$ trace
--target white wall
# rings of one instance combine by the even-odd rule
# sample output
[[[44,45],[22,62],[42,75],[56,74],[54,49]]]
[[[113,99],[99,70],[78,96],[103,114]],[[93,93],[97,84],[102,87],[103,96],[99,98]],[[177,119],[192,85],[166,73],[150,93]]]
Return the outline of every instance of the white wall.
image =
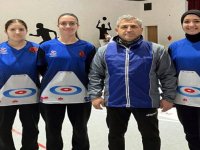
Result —
[[[97,28],[96,30],[96,25],[99,19],[102,19],[104,16],[108,18],[105,23],[110,22],[113,29],[109,32],[111,35],[115,35],[114,26],[115,28],[115,23],[118,17],[124,14],[131,14],[142,19],[144,26],[154,25],[158,25],[159,43],[166,45],[168,44],[167,37],[169,34],[174,38],[172,39],[177,39],[183,36],[181,29],[180,22],[180,18],[181,14],[185,11],[185,0],[148,0],[144,2],[138,2],[122,0],[101,0],[97,1],[93,0],[16,0],[0,0],[1,3],[0,8],[0,42],[5,41],[7,38],[4,32],[4,25],[7,20],[14,18],[19,18],[24,20],[27,24],[29,29],[29,33],[35,34],[37,28],[35,27],[36,23],[43,23],[45,27],[57,31],[57,19],[59,15],[65,12],[70,12],[75,14],[79,17],[80,25],[79,36],[83,39],[87,40],[93,43],[97,46],[99,46],[98,42],[99,32]],[[152,2],[152,11],[143,11],[143,3],[147,2]],[[42,41],[40,37],[33,37],[27,35],[27,39],[37,42],[41,42]]]
[[[141,19],[144,20],[143,23],[144,26],[152,26],[157,25],[158,27],[158,42],[166,46],[173,41],[182,38],[184,35],[184,33],[183,33],[180,21],[181,15],[185,12],[186,8],[186,1],[182,0],[148,0],[144,2],[152,2],[152,11],[145,11],[141,12]],[[170,35],[172,38],[172,40],[170,41],[166,38]]]

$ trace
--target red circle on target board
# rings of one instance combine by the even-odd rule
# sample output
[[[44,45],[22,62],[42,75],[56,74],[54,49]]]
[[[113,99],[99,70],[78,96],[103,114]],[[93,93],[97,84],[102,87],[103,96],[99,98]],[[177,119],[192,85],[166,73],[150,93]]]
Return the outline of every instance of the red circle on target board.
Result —
[[[70,88],[62,88],[59,90],[66,92],[72,91],[72,89]]]
[[[15,94],[24,94],[28,92],[24,90],[19,90],[21,91],[16,91]]]
[[[195,90],[187,88],[188,89],[184,89],[185,92],[190,93],[194,93],[195,91]]]

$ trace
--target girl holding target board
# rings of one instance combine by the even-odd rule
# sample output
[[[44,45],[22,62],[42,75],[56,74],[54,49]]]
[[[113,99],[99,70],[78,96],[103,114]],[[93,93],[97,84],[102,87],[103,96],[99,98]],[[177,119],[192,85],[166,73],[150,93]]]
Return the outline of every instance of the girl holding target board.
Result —
[[[177,71],[178,81],[178,85],[176,99],[175,101],[178,117],[180,121],[183,126],[186,137],[190,150],[200,150],[200,66],[200,10],[189,10],[182,15],[181,19],[181,23],[183,30],[185,33],[186,37],[178,41],[176,41],[169,46],[169,51],[173,60]]]
[[[70,121],[73,127],[72,144],[72,149],[77,150],[89,150],[89,141],[87,131],[87,123],[89,119],[91,111],[91,103],[87,101],[86,94],[87,92],[88,76],[90,64],[94,55],[96,51],[94,46],[88,42],[80,39],[77,34],[77,30],[79,29],[79,22],[77,16],[70,13],[66,13],[59,16],[58,21],[58,28],[60,33],[60,37],[46,42],[42,44],[39,49],[39,53],[38,64],[43,71],[41,73],[43,76],[41,84],[41,113],[46,124],[47,150],[59,150],[63,149],[63,142],[61,134],[62,124],[65,117],[65,112],[67,107],[67,113]]]
[[[22,146],[20,150],[38,150],[38,145],[37,141],[39,132],[38,129],[39,114],[38,95],[39,79],[39,75],[37,71],[37,56],[38,44],[25,40],[27,32],[27,27],[26,23],[22,20],[18,19],[10,19],[5,25],[5,32],[8,37],[8,41],[4,42],[0,44],[0,150],[15,150],[12,134],[12,128],[15,117],[18,109],[19,111],[19,117],[21,121],[23,129],[22,134]]]

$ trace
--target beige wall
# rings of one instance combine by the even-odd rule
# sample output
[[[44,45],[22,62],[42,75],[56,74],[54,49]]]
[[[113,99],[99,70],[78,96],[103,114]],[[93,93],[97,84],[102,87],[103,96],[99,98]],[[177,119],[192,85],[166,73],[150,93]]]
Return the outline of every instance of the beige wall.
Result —
[[[152,2],[152,11],[143,11],[141,14],[141,19],[144,20],[143,23],[144,26],[148,26],[157,25],[158,27],[158,42],[166,46],[173,41],[183,37],[184,35],[183,31],[182,30],[180,21],[181,15],[185,12],[186,8],[186,2],[183,0],[148,0],[148,2]],[[172,36],[172,40],[170,42],[167,38],[169,35]]]
[[[93,0],[16,0],[0,0],[1,5],[0,6],[0,42],[5,41],[7,38],[4,32],[4,25],[6,21],[12,18],[19,18],[24,20],[27,24],[29,28],[29,33],[36,33],[36,29],[35,25],[40,22],[44,24],[44,27],[57,31],[57,17],[61,14],[65,12],[70,12],[74,13],[79,17],[80,23],[80,27],[79,34],[81,38],[89,41],[93,43],[97,46],[99,46],[98,42],[99,32],[96,26],[98,20],[105,16],[109,19],[106,20],[110,22],[113,29],[110,33],[111,35],[115,35],[114,27],[117,17],[126,14],[131,14],[138,17],[142,19],[144,26],[154,25],[158,25],[158,33],[159,35],[158,40],[161,44],[168,45],[167,35],[171,35],[175,40],[183,36],[180,24],[180,18],[181,14],[185,11],[185,0],[148,0],[144,2],[138,2],[122,0],[101,0],[97,1]],[[143,11],[143,3],[152,2],[153,11]],[[40,37],[35,37],[27,36],[27,39],[33,41],[38,42],[42,41]],[[144,32],[144,38],[145,36],[145,30]]]

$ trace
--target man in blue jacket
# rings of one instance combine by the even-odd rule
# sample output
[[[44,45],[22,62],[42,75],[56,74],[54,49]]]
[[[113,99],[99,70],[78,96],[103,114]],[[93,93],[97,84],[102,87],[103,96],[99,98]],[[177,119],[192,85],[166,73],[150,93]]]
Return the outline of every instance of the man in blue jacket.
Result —
[[[109,129],[109,133],[108,137],[109,143],[109,150],[125,150],[125,144],[124,135],[127,129],[129,119],[131,114],[133,114],[138,124],[138,128],[142,136],[143,150],[160,150],[160,141],[157,116],[158,114],[157,108],[161,107],[162,111],[166,111],[173,107],[173,102],[175,98],[176,90],[176,74],[174,67],[168,54],[164,47],[158,44],[147,41],[144,40],[142,34],[143,29],[141,20],[130,15],[122,15],[118,20],[115,29],[118,35],[106,45],[102,47],[100,47],[95,56],[92,64],[89,76],[90,80],[88,88],[88,93],[93,105],[97,109],[101,109],[105,105],[107,109],[107,125]],[[103,98],[102,95],[102,91],[105,86]],[[159,86],[161,89],[162,93],[160,93]]]

